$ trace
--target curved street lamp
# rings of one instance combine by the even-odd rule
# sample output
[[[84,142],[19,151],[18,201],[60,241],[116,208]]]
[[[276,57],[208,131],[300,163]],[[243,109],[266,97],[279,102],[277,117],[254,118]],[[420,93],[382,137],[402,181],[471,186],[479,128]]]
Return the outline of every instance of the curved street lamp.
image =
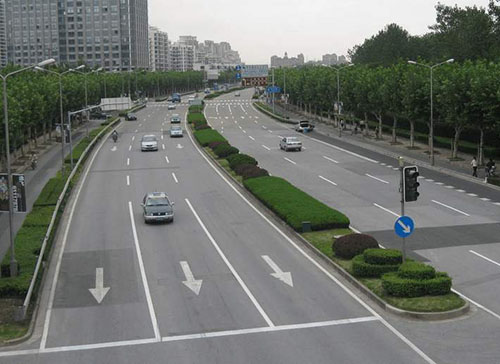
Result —
[[[11,170],[9,137],[8,114],[7,82],[9,77],[27,70],[33,69],[37,67],[41,68],[51,64],[55,63],[55,59],[47,59],[37,64],[14,71],[5,75],[0,74],[3,84],[3,100],[4,122],[6,146],[6,158],[7,170],[9,209],[9,224],[10,246],[10,276],[17,276],[17,262],[15,258],[15,254],[13,234],[13,187],[12,189],[13,183]]]
[[[339,137],[341,137],[342,133],[342,126],[340,120],[340,80],[339,75],[340,71],[346,68],[354,66],[352,63],[341,67],[334,67],[333,69],[336,71],[337,75],[337,107],[338,115],[339,121],[338,119],[339,127]]]
[[[421,66],[430,69],[430,127],[429,138],[430,160],[431,166],[435,166],[434,149],[434,131],[433,108],[433,69],[444,64],[454,63],[454,58],[452,58],[445,61],[431,66],[410,60],[408,62],[409,64]]]

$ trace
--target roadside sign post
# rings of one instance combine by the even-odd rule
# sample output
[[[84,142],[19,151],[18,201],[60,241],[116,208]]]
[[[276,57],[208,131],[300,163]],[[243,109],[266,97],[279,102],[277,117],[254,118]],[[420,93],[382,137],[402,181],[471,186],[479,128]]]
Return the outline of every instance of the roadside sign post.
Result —
[[[405,198],[404,193],[404,158],[400,156],[398,159],[399,160],[400,174],[400,181],[401,203],[401,216],[405,216],[404,205]],[[402,236],[402,248],[403,262],[405,262],[406,258],[406,245],[405,238],[406,237]],[[396,232],[397,234],[397,229]]]

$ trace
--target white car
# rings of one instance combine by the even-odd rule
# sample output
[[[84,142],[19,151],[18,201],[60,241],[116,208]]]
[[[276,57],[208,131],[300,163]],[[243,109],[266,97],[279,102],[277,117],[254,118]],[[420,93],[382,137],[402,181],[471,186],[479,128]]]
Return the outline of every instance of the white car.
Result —
[[[174,104],[168,104],[168,110],[175,110],[176,109],[176,105]]]
[[[182,126],[172,126],[170,129],[170,137],[183,137],[183,131],[181,127]]]
[[[294,137],[285,137],[280,140],[280,149],[287,151],[292,150],[296,150],[301,151],[302,147],[302,143],[301,142],[298,138]]]
[[[158,144],[157,137],[154,135],[145,135],[142,137],[141,144],[141,151],[158,151]]]
[[[172,124],[173,123],[179,123],[181,122],[180,115],[178,114],[173,114],[170,120]]]
[[[235,94],[235,97],[240,97],[240,93],[238,90]]]

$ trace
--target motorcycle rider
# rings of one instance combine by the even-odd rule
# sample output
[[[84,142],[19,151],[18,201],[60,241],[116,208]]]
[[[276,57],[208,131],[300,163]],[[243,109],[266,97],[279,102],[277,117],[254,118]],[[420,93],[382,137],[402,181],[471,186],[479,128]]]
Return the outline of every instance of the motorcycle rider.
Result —
[[[490,158],[486,165],[485,171],[487,176],[490,177],[494,175],[495,173],[496,167],[495,163],[492,158]]]
[[[118,134],[116,130],[115,129],[112,133],[112,138],[114,142],[116,142],[118,138]]]

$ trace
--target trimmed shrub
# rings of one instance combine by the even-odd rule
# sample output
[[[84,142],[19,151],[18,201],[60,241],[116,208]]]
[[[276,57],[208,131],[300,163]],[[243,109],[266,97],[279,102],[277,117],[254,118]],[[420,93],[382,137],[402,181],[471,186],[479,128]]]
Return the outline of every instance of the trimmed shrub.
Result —
[[[421,280],[433,279],[436,275],[436,271],[433,267],[420,262],[410,261],[411,262],[406,262],[399,267],[398,274],[401,278]]]
[[[230,144],[226,141],[214,141],[216,142],[209,143],[208,146],[210,148],[213,150],[218,146],[222,144],[227,144],[229,145]]]
[[[302,222],[307,221],[311,223],[312,230],[319,230],[339,228],[347,228],[349,225],[349,219],[341,213],[331,208],[304,192],[294,186],[282,178],[267,176],[266,177],[250,178],[243,181],[245,187],[264,204],[274,212],[288,224],[297,231],[302,231]]]
[[[379,277],[385,273],[397,271],[399,264],[371,264],[365,261],[364,254],[355,256],[352,260],[352,271],[354,276],[361,277]]]
[[[58,198],[62,191],[64,187],[66,181],[59,175],[58,177],[54,177],[49,180],[44,187],[35,202],[33,206],[45,206],[56,205]]]
[[[40,226],[48,228],[54,211],[56,206],[34,206],[31,212],[27,214],[22,226],[28,226],[33,227]]]
[[[223,141],[227,142],[227,140],[220,134],[215,130],[211,129],[206,129],[204,130],[199,130],[194,132],[193,134],[197,141],[204,147],[208,145],[209,143],[217,141]]]
[[[396,249],[391,249],[372,248],[366,249],[363,253],[364,261],[369,264],[387,265],[398,265],[402,264],[402,253]]]
[[[204,105],[193,105],[189,106],[189,113],[202,113],[203,111]]]
[[[239,150],[236,148],[228,144],[221,144],[218,146],[213,150],[216,155],[221,158],[224,158],[230,155],[239,153]]]
[[[441,272],[437,273],[435,277],[431,279],[422,280],[403,278],[398,275],[398,272],[393,272],[382,275],[382,285],[385,291],[392,296],[401,297],[418,297],[428,295],[432,295],[432,296],[448,294],[451,290],[452,282],[451,278],[445,273]]]
[[[249,178],[253,178],[267,176],[270,174],[266,170],[259,167],[253,164],[241,164],[236,166],[234,170],[236,174],[242,176],[244,180]]]
[[[335,255],[341,258],[347,259],[351,259],[355,256],[363,253],[366,249],[373,248],[379,248],[378,242],[372,236],[364,234],[349,234],[341,237],[335,240],[332,246],[332,250]]]
[[[197,125],[195,128],[195,130],[201,130],[212,129],[209,125],[205,124],[199,124],[201,125]]]
[[[238,165],[245,164],[251,164],[256,165],[258,164],[256,160],[252,157],[248,155],[240,153],[238,154],[234,154],[225,159],[227,159],[228,160],[230,168],[234,170]]]
[[[201,113],[189,113],[187,117],[187,120],[189,123],[198,122],[200,121],[206,123],[206,119],[203,113],[199,112]]]

